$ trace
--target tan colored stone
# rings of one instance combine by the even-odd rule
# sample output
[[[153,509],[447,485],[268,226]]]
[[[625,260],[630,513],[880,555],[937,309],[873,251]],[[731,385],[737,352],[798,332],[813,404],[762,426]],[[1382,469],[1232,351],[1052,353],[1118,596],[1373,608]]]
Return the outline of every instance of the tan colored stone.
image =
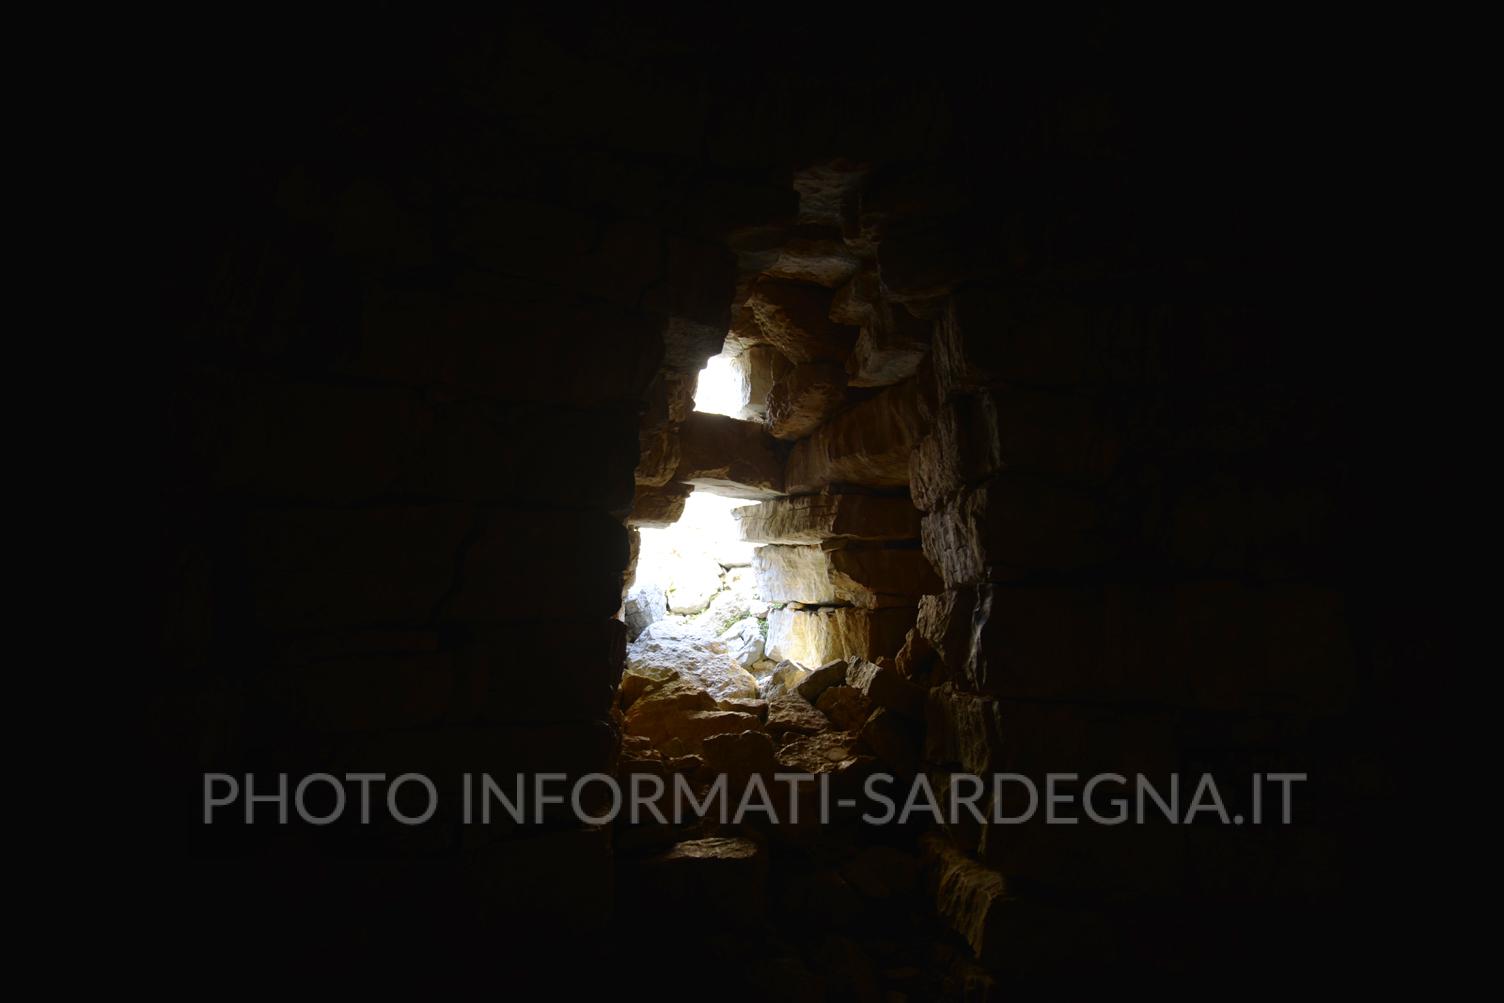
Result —
[[[845,403],[847,378],[845,370],[832,362],[812,362],[794,366],[771,389],[766,398],[766,419],[768,430],[774,437],[785,440],[801,439],[812,433]]]
[[[866,720],[871,708],[870,702],[862,691],[848,685],[836,685],[828,688],[821,694],[816,704],[816,708],[827,717],[838,730],[848,731],[860,729]]]
[[[810,672],[805,680],[798,687],[798,694],[813,705],[827,688],[844,683],[847,669],[847,659],[838,659],[818,667]]]
[[[640,486],[661,487],[670,481],[678,467],[680,458],[680,447],[677,426],[666,422],[660,426],[642,429],[639,433],[639,461],[635,473],[636,484]]]
[[[966,772],[983,776],[1002,769],[1003,723],[998,701],[992,698],[959,691],[948,682],[927,691],[926,720],[926,759],[932,763],[957,764]]]
[[[774,279],[763,279],[753,286],[746,302],[765,340],[796,364],[823,359],[842,363],[850,352],[857,333],[855,329],[833,323],[828,317],[830,293],[815,286]]]
[[[914,605],[919,595],[940,588],[940,582],[922,551],[914,548],[867,548],[847,547],[835,550],[812,547],[770,545],[759,548],[753,555],[759,594],[773,602],[797,602],[808,605],[844,603],[864,608]]]
[[[766,418],[768,407],[768,398],[776,383],[790,371],[792,364],[771,345],[752,345],[735,357],[735,364],[745,389],[746,402],[740,416],[744,420],[761,421]]]
[[[734,497],[761,499],[775,497],[783,493],[783,462],[778,443],[768,435],[761,425],[721,415],[695,412],[680,426],[681,458],[675,480]]]
[[[840,608],[811,611],[784,609],[770,612],[768,644],[772,657],[787,658],[805,665],[823,665],[834,660],[858,656],[871,659],[883,654],[894,654],[901,647],[905,633],[913,625],[915,612],[912,608],[897,607],[871,610]]]
[[[725,733],[706,737],[702,743],[702,754],[705,767],[714,774],[726,774],[734,783],[744,782],[754,774],[770,777],[777,769],[772,740],[766,732],[748,730],[736,733]]]
[[[829,729],[830,722],[804,698],[796,693],[790,693],[770,700],[766,726],[769,733],[778,734],[791,732],[801,734],[813,734]]]
[[[927,640],[919,634],[917,626],[907,634],[903,647],[895,657],[895,667],[903,677],[927,684],[929,675],[937,656]],[[921,615],[923,609],[921,598]]]
[[[858,327],[864,325],[881,298],[880,282],[875,269],[867,269],[860,272],[838,290],[832,302],[828,315],[832,321],[839,324]]]
[[[992,960],[1005,948],[1006,927],[1011,924],[1005,915],[1014,902],[1003,875],[974,861],[952,845],[946,837],[937,833],[929,833],[920,838],[927,886],[935,897],[936,910],[941,919],[961,936],[979,959]]]
[[[770,545],[757,548],[752,559],[759,596],[771,602],[785,602],[794,601],[809,604],[832,604],[838,601],[834,583],[831,577],[829,556],[820,547]]]
[[[634,495],[633,508],[625,521],[628,526],[642,528],[663,528],[674,524],[682,515],[687,497],[692,489],[684,485],[672,484],[659,488],[639,487]]]
[[[794,771],[812,774],[833,773],[849,768],[861,758],[866,758],[856,751],[856,736],[853,732],[833,731],[822,731],[821,733],[801,738],[785,743],[778,751],[777,758],[781,766]]]
[[[862,745],[901,775],[907,776],[916,772],[920,761],[922,722],[904,716],[886,707],[877,707],[861,726],[859,737]]]
[[[764,698],[770,701],[778,697],[794,692],[797,687],[809,674],[809,670],[791,661],[785,660],[778,662],[761,687]]]
[[[713,700],[756,699],[758,695],[756,678],[732,659],[724,641],[680,637],[658,632],[651,627],[628,647],[627,672],[662,678],[663,673],[672,673],[689,681],[705,690]]]
[[[631,703],[626,713],[623,726],[626,733],[641,736],[656,743],[666,740],[678,731],[682,722],[694,713],[715,710],[715,701],[704,689],[687,681],[676,679],[654,684],[648,676],[649,681],[635,688],[643,690]]]
[[[847,366],[851,387],[891,386],[913,376],[930,348],[932,322],[918,319],[901,306],[879,302],[870,309],[862,325]]]
[[[769,260],[761,269],[764,274],[777,278],[812,283],[829,288],[843,285],[854,275],[860,266],[860,261],[841,237],[837,227],[801,226],[787,236],[776,249],[768,254]]]
[[[941,583],[924,552],[917,548],[885,548],[848,546],[827,552],[830,578],[838,598],[859,607],[870,608],[894,605],[912,606],[919,595],[939,590]]]
[[[923,596],[919,602],[916,620],[915,633],[937,657],[947,677],[958,678],[966,669],[968,660],[971,656],[972,616],[976,603],[976,591],[970,587]]]
[[[857,494],[820,493],[778,499],[736,509],[732,513],[738,522],[742,539],[755,542],[783,544],[817,544],[833,538],[847,538],[874,541],[891,541],[917,539],[920,533],[919,513],[907,499]]]
[[[845,683],[866,696],[874,706],[891,709],[912,719],[921,719],[924,714],[925,695],[923,689],[903,677],[895,666],[855,658],[848,666]]]
[[[797,443],[790,457],[785,478],[788,493],[809,493],[833,485],[850,484],[871,487],[908,487],[910,452],[924,432],[915,380],[908,380],[836,416],[807,438]]]

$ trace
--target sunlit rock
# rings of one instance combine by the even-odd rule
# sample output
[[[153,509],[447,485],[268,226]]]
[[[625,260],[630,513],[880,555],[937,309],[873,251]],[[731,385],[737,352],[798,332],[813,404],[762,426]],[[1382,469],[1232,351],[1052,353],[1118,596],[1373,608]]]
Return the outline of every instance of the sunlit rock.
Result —
[[[761,623],[756,618],[748,617],[736,622],[718,639],[725,643],[728,654],[735,663],[744,669],[750,670],[756,662],[762,660],[764,651],[764,642]]]
[[[671,635],[665,628],[669,625],[661,621],[648,628],[628,649],[628,671],[642,673],[649,669],[673,670],[702,687],[713,701],[737,698],[755,698],[759,695],[755,678],[730,657],[726,642]]]
[[[880,609],[829,608],[814,610],[774,609],[769,615],[768,655],[775,658],[787,658],[805,665],[821,665],[834,660],[857,656],[870,659],[886,654],[895,654],[903,644],[905,634],[914,622],[915,610],[904,606]]]
[[[790,544],[818,544],[833,537],[873,541],[894,541],[919,539],[920,515],[908,498],[826,492],[771,500],[733,510],[743,539],[763,543]]]
[[[873,487],[908,487],[911,450],[925,431],[916,381],[909,380],[841,413],[795,445],[788,462],[784,484],[789,494],[813,492],[831,485],[846,484]]]

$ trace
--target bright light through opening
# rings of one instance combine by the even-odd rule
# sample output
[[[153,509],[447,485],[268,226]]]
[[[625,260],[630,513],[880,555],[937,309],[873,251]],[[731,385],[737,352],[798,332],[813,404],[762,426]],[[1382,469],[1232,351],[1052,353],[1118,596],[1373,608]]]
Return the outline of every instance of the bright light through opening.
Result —
[[[694,401],[694,411],[738,417],[747,400],[747,391],[738,368],[728,356],[718,355],[710,358],[699,374]]]

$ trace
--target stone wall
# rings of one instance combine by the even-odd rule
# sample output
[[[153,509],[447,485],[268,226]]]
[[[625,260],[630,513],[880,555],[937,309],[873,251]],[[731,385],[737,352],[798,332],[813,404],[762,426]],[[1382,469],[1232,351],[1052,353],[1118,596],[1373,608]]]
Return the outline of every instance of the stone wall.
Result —
[[[625,648],[619,611],[633,561],[632,527],[672,523],[694,485],[763,500],[741,516],[777,610],[768,643],[812,662],[856,655],[923,688],[927,769],[1303,771],[1320,780],[1316,811],[1289,829],[958,826],[926,836],[932,904],[973,959],[994,972],[1053,965],[1174,967],[1183,945],[1212,946],[1351,899],[1377,855],[1353,835],[1388,788],[1369,755],[1397,703],[1376,545],[1389,458],[1363,423],[1378,414],[1354,338],[1310,310],[1307,232],[1288,219],[1293,180],[1253,65],[1200,59],[1172,86],[1143,75],[1164,25],[1088,20],[995,33],[814,15],[788,24],[750,10],[729,31],[694,22],[590,24],[567,11],[457,31],[410,25],[308,28],[295,43],[248,33],[243,49],[161,86],[152,107],[162,168],[134,200],[173,206],[160,316],[172,339],[147,378],[164,455],[151,534],[152,621],[167,625],[150,656],[151,740],[177,820],[163,842],[191,844],[163,882],[249,935],[342,932],[365,944],[500,928],[600,928],[613,908],[610,840],[557,814],[529,833],[458,826],[297,831],[195,826],[201,772],[422,771],[453,785],[459,772],[611,772],[620,739],[611,709]],[[762,395],[739,420],[690,413],[693,373],[724,347]]]

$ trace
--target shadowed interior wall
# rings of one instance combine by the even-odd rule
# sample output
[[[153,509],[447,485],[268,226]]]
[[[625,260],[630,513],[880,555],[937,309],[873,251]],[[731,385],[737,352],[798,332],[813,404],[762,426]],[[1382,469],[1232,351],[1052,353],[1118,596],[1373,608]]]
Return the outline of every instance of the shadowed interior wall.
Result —
[[[1367,546],[1374,451],[1356,430],[1370,391],[1348,392],[1349,338],[1312,307],[1297,236],[1286,228],[1287,150],[1264,143],[1281,116],[1211,50],[1168,75],[1125,73],[1153,51],[1154,27],[1092,17],[986,46],[935,26],[905,39],[836,22],[708,28],[520,18],[465,33],[383,28],[277,40],[274,74],[254,47],[193,66],[201,94],[164,80],[178,254],[162,269],[172,343],[159,374],[167,454],[157,535],[166,627],[152,731],[193,865],[189,900],[208,910],[238,895],[276,913],[280,895],[298,897],[281,933],[340,928],[358,941],[495,922],[598,930],[613,910],[610,836],[558,817],[530,830],[444,825],[286,830],[192,826],[199,772],[423,772],[451,785],[462,771],[612,772],[619,736],[609,711],[626,643],[616,614],[631,556],[626,517],[673,504],[676,457],[661,430],[683,420],[690,376],[749,318],[757,284],[788,250],[827,240],[857,261],[866,298],[846,323],[921,363],[904,375],[906,480],[877,487],[910,495],[922,514],[922,546],[944,588],[919,598],[902,663],[929,688],[925,757],[936,769],[1297,770],[1313,775],[1320,811],[1283,833],[1102,828],[943,832],[931,865],[963,853],[962,881],[1005,875],[1038,911],[957,918],[984,965],[1140,957],[1145,935],[1115,909],[1194,941],[1348,898],[1368,865],[1354,833],[1386,786],[1371,758],[1391,689]],[[780,491],[817,491],[852,478],[810,475],[809,444],[834,433],[818,418],[793,440]],[[1185,902],[1241,918],[1207,932],[1186,930]],[[823,208],[810,169],[844,178]],[[882,405],[886,376],[856,394]]]

